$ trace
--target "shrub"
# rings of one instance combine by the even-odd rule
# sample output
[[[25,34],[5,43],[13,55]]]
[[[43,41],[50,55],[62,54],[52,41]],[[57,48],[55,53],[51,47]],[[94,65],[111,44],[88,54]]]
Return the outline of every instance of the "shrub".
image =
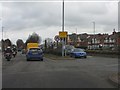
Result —
[[[105,54],[114,55],[112,54],[118,55],[119,54],[118,51],[114,51],[104,50],[86,50],[87,53],[94,54]]]
[[[49,48],[47,49],[46,49],[45,53],[52,54],[56,55],[61,56],[62,50],[61,52],[61,48],[59,48],[53,49]]]

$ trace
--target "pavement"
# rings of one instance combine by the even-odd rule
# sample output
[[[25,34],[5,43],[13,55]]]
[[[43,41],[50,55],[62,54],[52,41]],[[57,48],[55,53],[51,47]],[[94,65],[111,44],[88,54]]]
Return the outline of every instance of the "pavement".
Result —
[[[2,89],[2,52],[0,50],[0,89]]]
[[[72,58],[68,56],[65,56],[63,57],[50,54],[45,54],[45,57],[53,60],[75,60],[75,58]]]
[[[119,77],[120,79],[120,74],[116,73],[111,74],[113,75],[109,75],[109,80],[116,86],[120,86],[120,84]]]

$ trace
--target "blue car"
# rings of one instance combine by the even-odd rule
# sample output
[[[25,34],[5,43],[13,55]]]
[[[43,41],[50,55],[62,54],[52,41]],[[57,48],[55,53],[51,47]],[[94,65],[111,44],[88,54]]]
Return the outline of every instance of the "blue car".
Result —
[[[26,56],[27,61],[30,60],[39,60],[43,61],[43,53],[42,49],[38,48],[31,48],[27,51]]]
[[[70,54],[70,56],[75,58],[78,57],[82,57],[87,58],[87,54],[83,49],[75,48],[74,48]]]

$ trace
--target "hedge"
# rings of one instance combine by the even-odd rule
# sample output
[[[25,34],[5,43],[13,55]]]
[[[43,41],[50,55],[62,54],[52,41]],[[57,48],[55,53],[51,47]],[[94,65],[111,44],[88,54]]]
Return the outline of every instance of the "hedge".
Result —
[[[62,56],[62,52],[61,49],[47,49],[46,48],[45,53],[50,54],[59,55],[57,56]]]
[[[99,54],[104,55],[102,54],[111,55],[120,55],[120,51],[114,51],[110,50],[112,51],[108,50],[86,50],[87,54]],[[62,52],[61,48],[53,49],[49,48],[45,50],[45,53],[50,54],[59,55],[57,56],[62,56]]]
[[[112,54],[116,55],[120,54],[118,51],[114,51],[102,50],[86,50],[86,52],[92,54],[90,53],[95,54],[108,54],[112,55]]]

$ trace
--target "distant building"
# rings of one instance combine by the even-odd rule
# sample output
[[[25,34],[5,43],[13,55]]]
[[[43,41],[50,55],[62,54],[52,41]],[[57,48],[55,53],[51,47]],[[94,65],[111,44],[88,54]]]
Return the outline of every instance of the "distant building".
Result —
[[[75,34],[75,33],[68,35],[67,44],[72,45],[74,45],[76,47],[80,47],[90,49],[101,49],[99,48],[108,49],[116,49],[116,51],[119,45],[120,47],[120,32],[116,32],[114,28],[114,30],[113,33],[109,35],[110,34],[99,34],[101,33],[97,34],[93,35],[95,34],[86,34],[88,33],[80,34]]]
[[[1,46],[2,48],[1,40],[0,42],[0,50],[2,49]]]
[[[87,48],[88,44],[87,39],[88,34],[84,33],[86,34],[78,34],[74,33],[70,35],[68,35],[68,37],[67,41],[68,39],[67,44],[72,45],[76,47],[80,47]]]

